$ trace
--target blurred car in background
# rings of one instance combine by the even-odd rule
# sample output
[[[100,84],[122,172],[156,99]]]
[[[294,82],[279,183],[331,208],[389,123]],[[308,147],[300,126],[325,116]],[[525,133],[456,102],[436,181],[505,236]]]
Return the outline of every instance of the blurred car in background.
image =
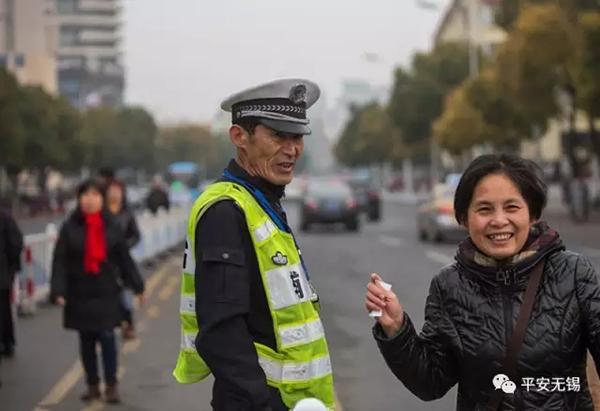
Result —
[[[417,232],[420,240],[424,241],[429,240],[437,242],[448,240],[463,240],[467,235],[466,231],[463,226],[459,225],[455,218],[453,205],[456,186],[452,180],[447,183],[435,185],[429,198],[422,203],[418,208],[417,215]]]
[[[345,182],[331,179],[326,179],[322,180],[311,180],[307,183],[304,196],[302,202],[300,224],[301,231],[307,231],[312,224],[319,223],[343,223],[349,231],[358,231],[360,226],[359,217],[360,210],[356,199],[350,187]]]
[[[360,211],[366,214],[369,221],[379,221],[381,217],[381,196],[380,191],[376,186],[372,179],[371,174],[363,170],[360,170],[352,174],[343,178],[348,184],[352,190],[357,201]]]

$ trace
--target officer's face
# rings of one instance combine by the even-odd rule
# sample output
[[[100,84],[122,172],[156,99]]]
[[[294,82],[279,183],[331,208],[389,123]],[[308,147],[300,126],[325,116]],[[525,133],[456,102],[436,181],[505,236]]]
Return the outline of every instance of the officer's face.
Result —
[[[258,125],[253,135],[248,135],[243,148],[246,157],[244,166],[251,175],[259,176],[276,185],[286,185],[291,182],[296,163],[303,151],[304,144],[302,135],[295,135],[280,133],[262,125]]]

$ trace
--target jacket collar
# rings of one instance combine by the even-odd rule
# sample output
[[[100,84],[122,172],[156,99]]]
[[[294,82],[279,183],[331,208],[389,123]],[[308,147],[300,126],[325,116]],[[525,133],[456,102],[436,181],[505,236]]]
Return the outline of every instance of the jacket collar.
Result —
[[[460,244],[455,258],[460,268],[491,286],[516,286],[521,289],[527,282],[531,268],[554,252],[565,249],[559,234],[544,222],[538,222],[532,226],[528,239],[521,251],[506,262],[499,262],[483,254],[475,245],[469,237]]]

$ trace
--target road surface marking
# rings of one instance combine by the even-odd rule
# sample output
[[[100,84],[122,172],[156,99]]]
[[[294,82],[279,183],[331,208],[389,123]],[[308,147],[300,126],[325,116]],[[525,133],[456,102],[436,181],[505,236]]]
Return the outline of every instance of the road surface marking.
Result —
[[[139,338],[134,338],[136,339],[126,341],[123,345],[122,348],[122,352],[124,355],[138,350],[141,344],[141,339]]]
[[[51,389],[48,393],[38,404],[36,408],[37,410],[42,411],[49,407],[54,406],[61,402],[64,398],[73,388],[77,382],[83,375],[83,370],[81,367],[79,359],[77,359],[68,370]],[[168,260],[161,268],[152,274],[150,278],[146,282],[146,294],[149,298],[160,281],[165,275],[170,265],[171,260]]]
[[[336,403],[336,410],[334,411],[343,411],[343,408],[336,391],[335,393]]]
[[[82,376],[83,374],[83,370],[80,364],[79,360],[77,360],[66,373],[54,386],[50,391],[38,405],[40,407],[47,407],[56,405],[61,402],[68,393]]]
[[[379,235],[379,242],[385,245],[392,247],[398,247],[402,246],[406,242],[401,238],[383,235]]]
[[[83,407],[81,410],[82,411],[96,411],[100,410],[104,408],[104,402],[101,400],[96,400]]]
[[[433,250],[426,250],[426,256],[431,260],[438,263],[445,265],[452,263],[453,259],[453,257]]]
[[[146,310],[146,314],[149,318],[154,319],[158,318],[158,317],[160,313],[160,308],[156,305],[152,305]]]
[[[150,299],[155,289],[167,273],[168,269],[170,266],[169,261],[160,269],[146,281],[145,294],[147,299]]]
[[[169,299],[174,292],[179,288],[179,276],[171,276],[167,279],[166,283],[160,291],[158,297],[161,301],[165,301]]]

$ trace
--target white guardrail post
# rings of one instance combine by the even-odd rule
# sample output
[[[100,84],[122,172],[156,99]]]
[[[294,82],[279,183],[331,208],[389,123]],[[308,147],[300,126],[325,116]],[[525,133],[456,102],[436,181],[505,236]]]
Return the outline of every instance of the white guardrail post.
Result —
[[[24,239],[24,247],[22,255],[22,270],[15,278],[13,297],[17,312],[22,315],[30,315],[35,313],[38,303],[47,299],[49,295],[52,259],[58,232],[56,225],[50,223],[46,228],[45,232],[26,235]],[[136,216],[141,236],[141,240],[131,251],[132,258],[138,263],[142,263],[180,244],[185,238],[185,228],[187,224],[187,210],[183,208],[173,208],[168,212],[161,209],[155,216],[146,211]]]

